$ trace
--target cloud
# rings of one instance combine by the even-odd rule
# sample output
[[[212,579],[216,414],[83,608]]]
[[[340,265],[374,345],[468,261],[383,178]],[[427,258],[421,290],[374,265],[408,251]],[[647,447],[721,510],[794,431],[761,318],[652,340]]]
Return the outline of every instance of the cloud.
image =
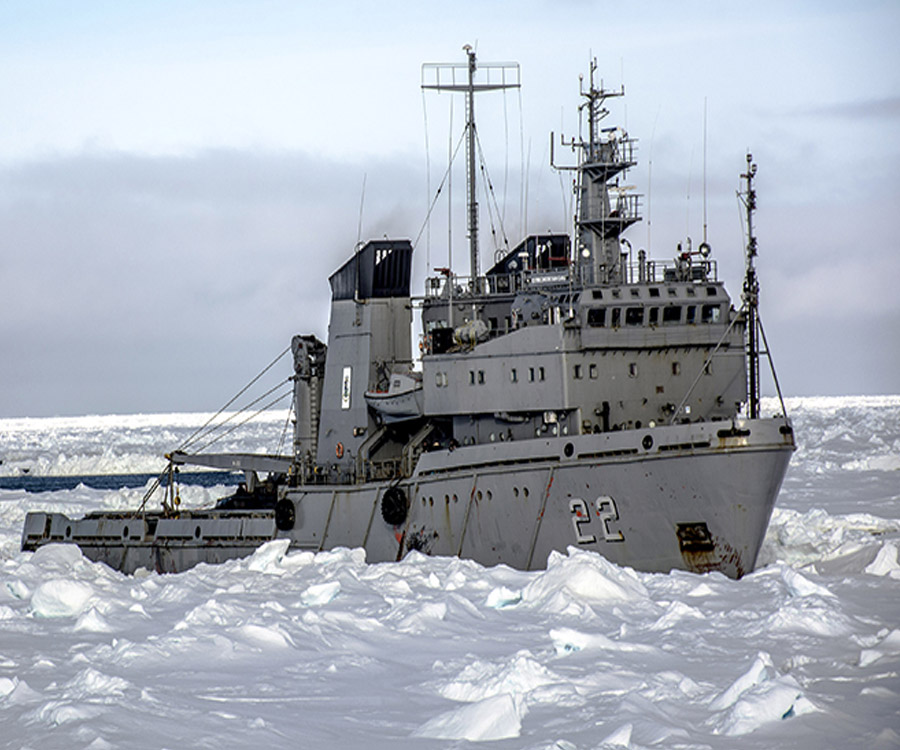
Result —
[[[882,97],[863,100],[836,103],[813,107],[808,107],[796,110],[793,114],[800,116],[822,116],[854,120],[886,119],[890,120],[900,118],[900,97]]]
[[[154,157],[102,152],[8,166],[0,184],[0,230],[6,246],[0,260],[0,273],[8,282],[0,303],[0,332],[6,349],[0,366],[1,412],[8,414],[32,414],[217,408],[249,375],[287,345],[293,332],[311,332],[326,336],[329,295],[327,276],[351,254],[357,238],[362,167],[370,165],[365,216],[390,217],[396,232],[410,237],[421,223],[420,201],[413,201],[420,177],[400,162],[382,165],[347,164],[296,153],[221,150],[182,157]]]

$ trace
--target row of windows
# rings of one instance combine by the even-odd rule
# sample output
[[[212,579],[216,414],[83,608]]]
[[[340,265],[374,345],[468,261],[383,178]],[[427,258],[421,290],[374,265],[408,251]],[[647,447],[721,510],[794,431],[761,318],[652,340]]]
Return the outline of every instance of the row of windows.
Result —
[[[573,376],[575,380],[583,379],[584,373],[583,367],[580,363],[573,366]],[[588,368],[588,374],[590,379],[597,379],[598,375],[598,369],[596,364],[591,363]],[[631,362],[628,366],[628,373],[630,377],[637,377],[638,373],[638,366],[636,362]],[[671,362],[671,372],[673,376],[681,375],[681,364],[677,361]],[[710,361],[705,370],[705,374],[711,374],[712,370],[712,364]]]
[[[526,374],[528,382],[543,382],[546,378],[545,368],[542,365],[537,367],[528,367]],[[468,381],[469,385],[484,385],[486,381],[484,370],[470,370],[468,373]],[[437,372],[435,375],[435,383],[437,387],[447,387],[449,384],[449,379],[446,372]],[[513,368],[509,370],[510,382],[515,383],[520,382],[519,372],[517,368]],[[596,372],[596,365],[591,365],[592,369]]]
[[[721,305],[710,304],[701,306],[695,305],[670,305],[663,307],[636,307],[588,308],[587,324],[592,327],[609,327],[616,328],[623,325],[623,317],[625,326],[643,326],[645,323],[650,326],[665,325],[693,324],[697,322],[698,307],[700,314],[700,323],[717,323],[721,316]]]
[[[661,295],[659,287],[651,286],[646,290],[651,298],[659,298]],[[717,296],[717,286],[705,286],[707,296]],[[592,292],[592,299],[604,299],[603,291],[595,288]],[[621,289],[615,288],[608,291],[614,299],[621,299]],[[629,291],[632,298],[638,298],[641,296],[640,289],[636,287],[632,287]],[[685,289],[687,296],[693,297],[697,295],[694,287],[688,285]],[[678,290],[673,287],[667,287],[668,296],[673,297],[678,296]]]
[[[545,367],[528,367],[527,372],[527,381],[532,382],[545,380]],[[468,379],[469,385],[485,385],[485,370],[470,370]],[[445,387],[450,383],[446,372],[437,372],[435,376],[436,387]],[[590,379],[599,379],[599,369],[597,363],[590,363],[587,368],[587,374]],[[582,364],[574,364],[573,369],[573,377],[577,380],[584,379],[585,370]],[[628,366],[628,373],[630,377],[638,377],[638,364],[632,361]],[[511,368],[509,372],[510,382],[515,383],[520,382],[517,368]],[[681,364],[676,361],[671,363],[671,373],[676,376],[681,374]],[[709,363],[704,372],[708,375],[712,374],[712,363]]]

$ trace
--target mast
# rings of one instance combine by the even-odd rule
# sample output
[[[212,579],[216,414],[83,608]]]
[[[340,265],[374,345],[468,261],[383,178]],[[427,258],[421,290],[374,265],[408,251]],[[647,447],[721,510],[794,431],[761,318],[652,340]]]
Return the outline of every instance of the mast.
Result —
[[[754,260],[757,255],[757,242],[753,228],[753,217],[756,206],[756,192],[753,186],[753,181],[758,167],[752,160],[752,155],[748,152],[746,157],[748,170],[740,176],[745,182],[745,192],[740,196],[746,210],[747,229],[746,268],[742,297],[747,310],[747,341],[749,417],[753,419],[759,418],[760,406],[759,357],[759,317],[758,312],[759,284],[756,274]]]
[[[475,182],[475,128],[474,101],[474,79],[476,68],[476,60],[475,53],[469,45],[464,46],[468,59],[468,87],[466,92],[467,174],[467,222],[470,251],[470,275],[476,280],[480,275],[480,263],[478,243],[478,207]]]
[[[583,100],[579,107],[580,115],[587,115],[587,137],[560,139],[561,145],[569,147],[578,154],[577,165],[557,165],[554,156],[554,137],[551,133],[551,166],[558,170],[572,170],[577,172],[575,226],[576,257],[582,283],[622,283],[626,277],[620,246],[622,232],[640,219],[640,195],[626,193],[631,188],[617,184],[619,176],[634,165],[634,141],[622,128],[600,128],[600,122],[610,114],[605,105],[607,99],[624,96],[624,86],[618,91],[605,89],[602,80],[595,86],[596,58],[590,62],[588,86],[585,90],[584,78],[580,76],[580,94]]]
[[[470,273],[476,291],[481,271],[478,242],[478,206],[476,194],[476,168],[475,161],[476,131],[474,107],[474,93],[520,87],[520,72],[518,63],[497,63],[477,64],[475,50],[468,44],[463,47],[467,57],[466,63],[427,63],[422,66],[422,89],[440,91],[462,92],[466,94],[466,161],[467,183],[467,222],[470,258]],[[484,71],[484,82],[476,83],[477,71]],[[448,82],[441,82],[442,73]],[[465,78],[461,75],[465,70]]]

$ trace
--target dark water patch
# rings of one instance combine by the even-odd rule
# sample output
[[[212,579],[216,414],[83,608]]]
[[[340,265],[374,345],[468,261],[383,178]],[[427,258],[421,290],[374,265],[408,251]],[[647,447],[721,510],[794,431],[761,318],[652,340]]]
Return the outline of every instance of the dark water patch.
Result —
[[[26,474],[15,476],[0,476],[0,490],[22,490],[33,493],[71,490],[82,484],[92,489],[113,490],[144,487],[158,476],[157,474],[142,473],[140,474],[84,475],[63,476],[53,475],[43,476]],[[220,485],[235,486],[244,480],[243,474],[229,471],[205,471],[201,472],[179,472],[177,480],[179,484],[209,487]],[[164,476],[161,483],[164,487],[168,484],[168,476]]]

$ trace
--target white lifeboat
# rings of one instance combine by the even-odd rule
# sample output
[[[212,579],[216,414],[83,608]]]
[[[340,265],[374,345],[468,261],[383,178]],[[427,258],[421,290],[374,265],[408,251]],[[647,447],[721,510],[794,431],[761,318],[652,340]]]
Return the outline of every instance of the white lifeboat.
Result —
[[[377,415],[383,423],[390,424],[417,419],[424,415],[424,395],[421,374],[416,372],[391,373],[388,391],[366,391],[364,395],[367,404]]]

